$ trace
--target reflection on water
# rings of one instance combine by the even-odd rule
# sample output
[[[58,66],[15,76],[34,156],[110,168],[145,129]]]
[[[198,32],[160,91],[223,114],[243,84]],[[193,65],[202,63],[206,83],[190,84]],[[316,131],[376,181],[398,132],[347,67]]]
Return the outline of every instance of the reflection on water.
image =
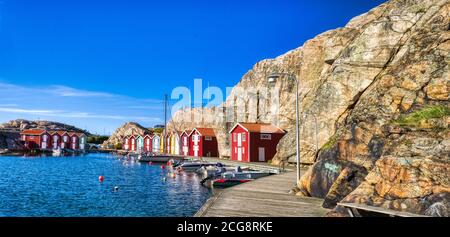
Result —
[[[212,192],[201,185],[199,176],[191,173],[181,173],[172,178],[168,176],[169,169],[163,169],[158,165],[154,165],[124,160],[108,154],[91,154],[84,156],[60,157],[0,157],[0,215],[5,216],[192,216],[203,204]],[[104,181],[99,183],[98,176],[104,175]],[[118,191],[113,190],[117,185]]]

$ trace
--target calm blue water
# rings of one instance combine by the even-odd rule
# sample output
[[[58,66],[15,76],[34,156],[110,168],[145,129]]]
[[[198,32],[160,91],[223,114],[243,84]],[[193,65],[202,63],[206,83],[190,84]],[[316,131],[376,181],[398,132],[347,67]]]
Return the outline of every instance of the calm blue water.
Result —
[[[168,178],[165,182],[162,177],[167,177],[167,171],[161,169],[159,165],[153,165],[134,163],[125,164],[113,156],[105,154],[90,154],[85,156],[71,157],[36,157],[32,158],[0,156],[0,216],[50,216],[54,217],[67,216],[163,216],[192,216],[204,203],[211,194],[210,190],[199,184],[200,178],[193,174],[181,174],[174,178]],[[100,174],[106,178],[102,184],[98,180]],[[119,186],[119,191],[113,192],[115,186]]]

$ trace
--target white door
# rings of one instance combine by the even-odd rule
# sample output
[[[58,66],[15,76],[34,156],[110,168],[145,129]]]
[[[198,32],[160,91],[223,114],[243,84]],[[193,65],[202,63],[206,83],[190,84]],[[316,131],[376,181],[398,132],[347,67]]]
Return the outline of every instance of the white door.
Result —
[[[198,156],[198,146],[194,146],[193,148],[194,152],[194,156]]]
[[[265,161],[265,148],[263,147],[259,147],[259,161]]]
[[[237,150],[238,161],[242,161],[242,148],[240,147],[238,147]]]
[[[240,133],[237,134],[238,140],[238,146],[241,147],[242,145],[242,134]]]
[[[41,145],[42,149],[47,149],[47,145],[48,137],[47,135],[43,135],[43,140]]]

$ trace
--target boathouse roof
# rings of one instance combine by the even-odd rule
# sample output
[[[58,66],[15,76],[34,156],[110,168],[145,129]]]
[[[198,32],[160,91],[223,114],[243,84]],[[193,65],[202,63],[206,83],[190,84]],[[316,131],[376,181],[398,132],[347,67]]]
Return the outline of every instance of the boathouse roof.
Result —
[[[278,127],[274,125],[267,123],[238,123],[228,132],[231,133],[232,133],[238,125],[244,129],[248,132],[257,133],[276,133],[283,134],[286,132],[285,131]]]
[[[206,136],[215,137],[215,134],[214,129],[210,128],[195,128],[190,132],[189,136],[190,135],[195,131],[198,131],[201,136]]]
[[[20,133],[20,134],[25,135],[40,135],[46,132],[46,130],[38,129],[28,129],[30,130],[25,130]]]

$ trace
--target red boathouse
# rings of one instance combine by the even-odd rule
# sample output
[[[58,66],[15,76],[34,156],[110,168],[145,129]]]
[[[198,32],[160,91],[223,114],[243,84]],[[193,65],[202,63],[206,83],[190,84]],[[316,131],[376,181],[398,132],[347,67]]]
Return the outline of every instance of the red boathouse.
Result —
[[[125,136],[123,140],[123,149],[128,151],[129,149],[130,151],[130,136]]]
[[[148,134],[144,136],[144,152],[152,152],[152,145],[153,135]]]
[[[137,145],[137,140],[135,135],[131,135],[130,137],[129,135],[129,145],[130,143],[129,150],[132,151],[136,151]]]
[[[77,150],[79,147],[79,136],[78,134],[74,132],[70,132],[69,134],[68,132],[70,139],[70,149]]]
[[[189,155],[197,157],[218,157],[218,146],[216,137],[213,128],[194,128],[189,135]]]
[[[265,162],[271,160],[276,153],[276,148],[279,141],[284,135],[286,132],[276,126],[270,124],[256,123],[238,123],[230,130],[231,138],[231,160],[246,162]]]
[[[60,147],[63,149],[69,149],[70,147],[70,138],[69,134],[65,131],[58,131],[59,136],[60,134],[61,139],[61,143]]]
[[[190,132],[189,130],[184,130],[180,136],[181,150],[181,154],[185,156],[189,156],[189,136]]]
[[[50,133],[51,137],[51,147],[54,149],[58,149],[60,146],[61,142],[61,138],[60,134],[56,131],[54,131]]]
[[[24,130],[24,131],[19,134],[21,134],[21,138],[24,142],[25,147],[29,149],[50,149],[50,139],[51,141],[50,135],[47,131],[43,130],[35,129],[37,130]]]

